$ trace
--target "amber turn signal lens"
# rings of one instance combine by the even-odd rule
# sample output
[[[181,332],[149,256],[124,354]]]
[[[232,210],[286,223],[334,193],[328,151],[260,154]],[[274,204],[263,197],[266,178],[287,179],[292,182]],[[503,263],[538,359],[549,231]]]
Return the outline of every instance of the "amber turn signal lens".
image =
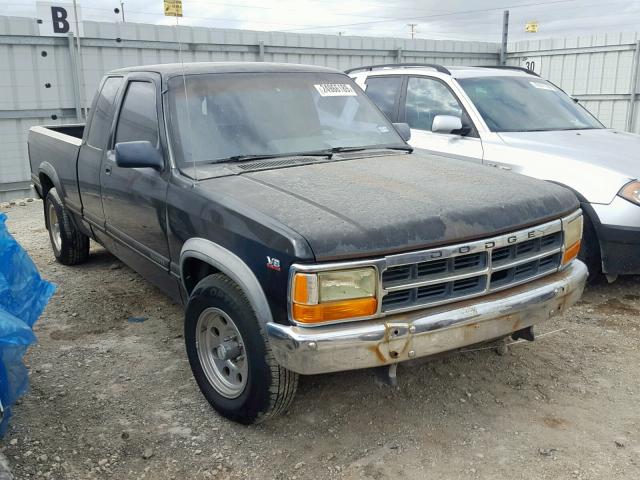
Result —
[[[562,261],[563,265],[568,263],[577,257],[581,247],[581,241],[578,241],[566,249],[563,256]]]
[[[317,303],[317,293],[314,300],[313,296],[314,290],[317,291],[317,278],[315,274],[309,274],[297,273],[294,278],[292,299],[294,303],[310,304]]]
[[[363,298],[350,300],[325,303],[326,304],[309,305],[305,305],[294,303],[292,306],[292,316],[295,321],[308,324],[319,323],[374,315],[377,310],[377,300],[374,298]]]

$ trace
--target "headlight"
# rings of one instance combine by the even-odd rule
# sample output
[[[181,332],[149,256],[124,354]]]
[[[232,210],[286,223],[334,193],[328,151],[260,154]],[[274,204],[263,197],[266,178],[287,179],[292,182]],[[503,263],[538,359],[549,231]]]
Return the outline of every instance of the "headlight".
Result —
[[[564,243],[564,252],[562,260],[563,265],[567,264],[578,256],[581,246],[581,242],[583,230],[583,219],[582,215],[579,215],[569,220],[563,219]]]
[[[375,314],[377,310],[377,277],[376,270],[370,267],[356,269],[327,271],[315,273],[296,273],[293,277],[291,288],[292,316],[295,321],[302,323],[317,323],[370,316]]]
[[[622,188],[618,194],[618,195],[627,200],[640,206],[640,181],[633,181]]]

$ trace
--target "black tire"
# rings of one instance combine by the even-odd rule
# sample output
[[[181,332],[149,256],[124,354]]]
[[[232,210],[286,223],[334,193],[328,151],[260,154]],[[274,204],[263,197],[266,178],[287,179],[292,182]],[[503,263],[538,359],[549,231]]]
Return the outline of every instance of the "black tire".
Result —
[[[55,188],[51,188],[47,194],[44,205],[45,219],[45,223],[48,230],[51,244],[56,260],[65,265],[73,265],[85,262],[88,258],[89,254],[90,238],[78,230],[72,220],[69,214],[63,205]],[[59,245],[56,244],[54,229],[51,220],[51,208],[55,213],[59,230]]]
[[[259,322],[251,305],[241,288],[228,277],[222,274],[215,274],[206,277],[197,284],[191,295],[186,309],[185,322],[185,339],[187,354],[195,380],[204,396],[217,412],[228,419],[243,424],[258,423],[283,413],[293,401],[297,387],[298,375],[278,365],[270,349],[264,328]],[[229,317],[240,334],[244,345],[242,351],[246,358],[248,372],[242,392],[235,398],[229,398],[221,393],[208,379],[198,353],[197,338],[197,327],[199,319],[205,310],[214,308],[222,311]]]
[[[592,284],[601,279],[602,275],[601,258],[599,241],[597,237],[595,229],[591,220],[587,215],[583,215],[583,222],[584,220],[582,245],[578,257],[587,267],[589,271],[588,282]]]

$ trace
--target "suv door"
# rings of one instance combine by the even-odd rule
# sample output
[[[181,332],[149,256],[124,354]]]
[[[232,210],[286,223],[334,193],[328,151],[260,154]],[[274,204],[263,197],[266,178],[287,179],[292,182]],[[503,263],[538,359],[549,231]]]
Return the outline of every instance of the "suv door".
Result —
[[[416,148],[450,157],[463,159],[481,163],[483,156],[483,150],[480,138],[467,113],[451,89],[442,81],[435,78],[423,76],[408,76],[405,93],[402,95],[399,122],[406,122],[411,127],[411,139],[409,143]],[[439,115],[448,115],[460,118],[463,126],[463,130],[450,133],[435,133],[431,131],[434,118]]]
[[[102,196],[107,232],[120,244],[124,244],[167,272],[169,265],[169,251],[166,230],[166,196],[168,185],[169,170],[165,164],[164,172],[150,168],[121,168],[116,165],[114,148],[116,143],[132,141],[148,141],[162,152],[160,129],[159,86],[160,79],[151,79],[147,76],[129,77],[117,116],[114,138],[106,155],[101,174]]]

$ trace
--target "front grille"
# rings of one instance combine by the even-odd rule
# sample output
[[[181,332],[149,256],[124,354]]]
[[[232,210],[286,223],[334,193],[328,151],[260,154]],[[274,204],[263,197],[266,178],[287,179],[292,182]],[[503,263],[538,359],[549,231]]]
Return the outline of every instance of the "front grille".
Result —
[[[404,265],[388,268],[383,274],[383,285],[390,286],[412,280],[424,280],[449,274],[453,275],[485,268],[487,263],[488,256],[486,252],[481,253],[451,258],[447,259],[422,262],[410,265]]]
[[[504,289],[557,271],[561,263],[563,238],[560,221],[555,221],[538,227],[486,240],[451,247],[391,256],[386,258],[386,268],[382,272],[383,298],[381,312],[391,312],[441,304],[481,295]]]

